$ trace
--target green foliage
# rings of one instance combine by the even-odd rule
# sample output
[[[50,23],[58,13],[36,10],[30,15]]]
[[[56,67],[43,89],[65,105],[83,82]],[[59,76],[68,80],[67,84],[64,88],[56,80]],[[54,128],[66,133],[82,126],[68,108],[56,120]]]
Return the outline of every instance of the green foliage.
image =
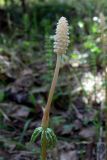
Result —
[[[29,27],[30,24],[29,15],[25,13],[23,16],[23,25],[25,32],[25,33],[29,32],[30,26]]]
[[[43,128],[41,127],[39,127],[35,129],[31,137],[31,142],[34,142],[37,138],[43,131]]]
[[[52,57],[53,53],[52,46],[52,41],[50,36],[48,35],[50,34],[46,34],[45,37],[45,46],[44,44],[45,52],[45,56],[48,67],[49,71],[52,67],[52,59],[53,55]]]
[[[43,145],[44,141],[44,133],[46,138],[47,144],[47,148],[49,149],[53,149],[51,148],[55,147],[57,140],[56,136],[51,128],[47,128],[45,129],[41,127],[39,127],[35,129],[31,137],[31,142],[33,143],[36,139],[37,141],[38,136],[42,135],[41,136],[41,145]]]
[[[46,32],[44,38],[44,58],[46,62],[48,70],[47,68],[47,75],[48,76],[44,75],[41,77],[43,78],[45,82],[50,82],[52,80],[53,72],[53,58],[54,54],[53,53],[53,49],[52,44],[53,46],[52,41],[52,39],[50,35],[48,35],[50,34]]]
[[[77,53],[73,53],[70,55],[72,60],[73,58],[75,60],[79,58],[79,55]]]
[[[43,142],[43,137],[44,133],[46,135],[47,145],[48,150],[49,149],[53,149],[51,148],[55,147],[57,139],[56,136],[51,128],[48,128],[42,132],[41,139],[41,141],[42,145],[44,141]]]
[[[100,114],[102,113],[98,113],[98,111],[93,121],[94,127],[95,125],[97,140],[99,138],[100,134],[100,129],[102,124],[100,123],[102,123],[100,117],[101,119]]]
[[[4,100],[5,94],[3,91],[0,91],[0,102],[2,102]]]
[[[19,139],[19,142],[22,142],[28,128],[31,121],[31,119],[28,119],[25,123],[24,127]]]
[[[89,52],[88,63],[89,63],[93,73],[96,74],[97,70],[97,63],[99,59],[101,52],[101,48],[99,46],[99,40],[98,42],[99,34],[99,26],[98,22],[94,22],[94,24],[92,21],[92,25],[90,29],[91,34],[88,36],[86,36],[84,44],[84,48],[88,51],[86,52]]]
[[[36,100],[35,101],[35,96],[32,94],[30,94],[29,97],[30,102],[35,106]]]
[[[0,108],[0,129],[6,128],[5,127],[5,126],[3,122],[4,113]]]
[[[64,124],[65,121],[62,116],[54,116],[53,118],[52,116],[51,124],[52,122],[52,126],[58,126],[62,124]]]

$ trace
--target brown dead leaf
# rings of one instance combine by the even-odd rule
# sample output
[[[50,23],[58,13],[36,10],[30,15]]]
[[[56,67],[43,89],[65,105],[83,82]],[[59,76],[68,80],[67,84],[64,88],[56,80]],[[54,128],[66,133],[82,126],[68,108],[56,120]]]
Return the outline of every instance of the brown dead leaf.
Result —
[[[75,150],[74,151],[64,152],[63,151],[60,155],[60,160],[78,160],[77,153]]]
[[[96,132],[95,127],[86,127],[88,128],[84,128],[79,132],[79,136],[81,136],[83,138],[87,139],[91,139],[95,137]]]
[[[20,106],[17,107],[16,105],[16,109],[15,107],[13,113],[11,113],[11,117],[15,117],[13,118],[17,117],[17,118],[21,117],[26,118],[28,115],[30,111],[28,107],[23,106],[19,107]]]
[[[75,131],[76,130],[80,130],[82,127],[82,122],[79,120],[77,119],[73,122],[74,126]]]

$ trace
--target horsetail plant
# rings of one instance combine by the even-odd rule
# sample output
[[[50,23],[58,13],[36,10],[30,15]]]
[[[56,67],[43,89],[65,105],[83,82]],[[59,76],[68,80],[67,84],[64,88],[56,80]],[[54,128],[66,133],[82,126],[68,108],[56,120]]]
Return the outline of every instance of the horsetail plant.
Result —
[[[57,22],[56,35],[54,37],[54,51],[57,55],[57,60],[53,78],[49,94],[46,106],[45,107],[41,124],[41,126],[35,129],[31,137],[31,142],[34,142],[37,138],[37,137],[41,135],[41,160],[46,160],[47,154],[47,149],[51,149],[56,145],[57,139],[55,134],[51,128],[49,128],[49,116],[51,105],[52,99],[55,89],[58,77],[60,67],[61,59],[62,55],[65,54],[68,47],[69,41],[69,35],[68,31],[69,31],[68,27],[68,23],[65,17],[61,17],[59,20],[58,24]]]

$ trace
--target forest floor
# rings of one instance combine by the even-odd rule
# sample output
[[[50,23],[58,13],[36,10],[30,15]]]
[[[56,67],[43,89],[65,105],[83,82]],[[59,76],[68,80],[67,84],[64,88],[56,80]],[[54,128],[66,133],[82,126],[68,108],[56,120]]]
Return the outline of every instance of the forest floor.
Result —
[[[40,142],[41,141],[37,140],[34,145],[29,143],[31,135],[33,131],[36,127],[40,126],[43,113],[43,108],[46,103],[54,69],[54,65],[49,68],[46,59],[39,53],[30,54],[30,50],[24,53],[15,45],[15,49],[11,47],[9,48],[1,45],[0,52],[0,118],[0,160],[38,160],[40,156]],[[92,95],[84,96],[83,91],[80,86],[81,84],[78,77],[76,75],[80,72],[80,75],[90,73],[89,70],[85,68],[84,72],[85,73],[81,72],[82,67],[80,63],[76,69],[70,63],[73,62],[67,63],[63,63],[61,68],[58,82],[54,96],[50,116],[51,116],[50,125],[53,129],[58,139],[57,145],[52,151],[48,151],[48,160],[96,160],[98,152],[97,152],[99,143],[100,145],[99,135],[99,129],[103,120],[103,116],[99,114],[101,104],[95,101],[91,101]],[[90,104],[84,102],[89,100]],[[83,82],[88,85],[88,82]],[[100,124],[99,119],[102,119]],[[102,139],[105,137],[100,137]],[[103,147],[103,152],[105,151]]]

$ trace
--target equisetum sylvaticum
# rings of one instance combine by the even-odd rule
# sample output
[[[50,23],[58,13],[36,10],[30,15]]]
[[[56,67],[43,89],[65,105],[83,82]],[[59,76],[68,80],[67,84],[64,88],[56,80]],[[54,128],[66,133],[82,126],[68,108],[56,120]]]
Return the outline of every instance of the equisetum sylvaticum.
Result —
[[[34,142],[37,138],[39,135],[41,138],[41,160],[46,160],[47,154],[47,149],[49,149],[53,148],[56,144],[57,139],[55,134],[51,128],[49,128],[49,116],[51,105],[52,99],[55,89],[58,77],[60,67],[61,59],[62,55],[66,53],[68,47],[69,41],[69,32],[68,23],[65,17],[61,17],[58,22],[57,25],[56,31],[56,35],[54,37],[54,52],[56,53],[57,57],[56,65],[52,82],[48,98],[47,103],[44,110],[43,114],[42,123],[41,121],[41,126],[35,129],[31,137],[31,142]]]

